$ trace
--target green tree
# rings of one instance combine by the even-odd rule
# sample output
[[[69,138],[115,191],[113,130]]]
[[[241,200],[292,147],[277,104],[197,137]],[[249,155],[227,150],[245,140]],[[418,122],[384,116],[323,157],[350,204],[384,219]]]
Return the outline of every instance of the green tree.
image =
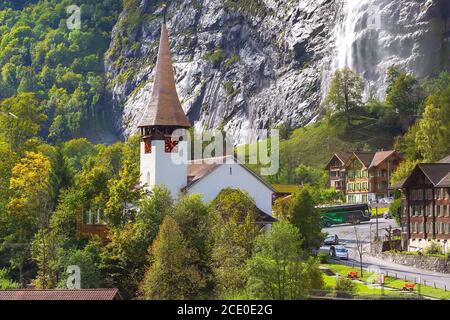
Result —
[[[416,140],[417,148],[425,161],[430,162],[438,161],[449,154],[450,154],[450,84],[448,88],[439,94],[429,97],[426,102],[425,111],[422,118],[419,123],[419,128],[416,135]]]
[[[213,243],[212,231],[208,208],[202,200],[202,196],[198,194],[192,194],[180,198],[174,209],[174,212],[170,215],[177,223],[186,242],[189,247],[193,248],[198,255],[198,259],[195,264],[202,279],[204,279],[203,286],[198,286],[198,298],[210,296],[213,285],[211,266],[211,254]]]
[[[108,184],[109,190],[109,199],[106,204],[105,213],[110,225],[114,227],[127,223],[130,219],[129,205],[136,205],[141,196],[140,188],[138,188],[140,172],[129,160],[124,160],[118,178],[109,180]]]
[[[399,197],[398,199],[396,199],[390,204],[389,208],[389,212],[391,213],[398,225],[401,225],[401,209],[402,205],[401,200]]]
[[[402,161],[393,173],[391,179],[391,183],[394,184],[401,182],[402,180],[407,178],[411,173],[418,163],[420,163],[420,160],[411,160],[407,159],[404,161]]]
[[[16,164],[12,170],[12,175],[10,181],[10,185],[11,197],[7,206],[7,215],[6,219],[9,233],[5,240],[16,245],[12,258],[12,265],[18,269],[20,274],[20,283],[23,284],[23,268],[29,257],[29,245],[34,235],[39,229],[48,227],[50,214],[51,196],[49,192],[49,184],[50,180],[51,164],[48,158],[39,153],[26,152],[25,157]]]
[[[1,239],[3,234],[1,230],[5,223],[1,223],[2,217],[5,213],[5,207],[8,201],[9,193],[9,183],[12,169],[14,165],[17,160],[16,155],[11,149],[10,145],[0,139],[0,192],[0,237]]]
[[[161,300],[175,300],[192,299],[197,297],[199,292],[205,285],[205,280],[198,268],[197,263],[200,258],[195,248],[191,247],[188,241],[183,237],[183,233],[174,219],[170,217],[166,217],[160,228],[158,236],[151,248],[150,254],[152,263],[150,267],[146,272],[145,277],[140,287],[140,295],[142,299]]]
[[[408,131],[402,136],[396,137],[394,145],[394,149],[396,150],[405,156],[405,158],[413,160],[416,159],[422,159],[422,156],[418,149],[416,142],[417,133],[420,128],[417,122],[409,127]]]
[[[37,277],[33,280],[33,284],[39,289],[50,289],[55,288],[59,279],[59,275],[61,267],[62,245],[62,237],[48,228],[44,228],[39,230],[36,234],[32,243],[31,244],[31,256],[38,268]]]
[[[363,79],[349,68],[345,68],[336,71],[333,77],[329,91],[325,101],[325,105],[330,108],[332,108],[341,113],[345,116],[348,125],[351,125],[352,114],[363,105],[362,98],[363,100],[364,84]]]
[[[295,169],[296,180],[300,185],[307,184],[312,185],[320,188],[324,187],[328,183],[328,179],[327,172],[323,170],[317,169],[301,164]]]
[[[309,188],[302,188],[295,194],[292,208],[292,212],[290,215],[290,220],[294,226],[295,226],[299,229],[300,235],[303,241],[302,244],[303,249],[310,250],[319,247],[323,239],[323,234],[321,233],[320,218],[320,212],[315,208],[315,204],[312,193],[311,193]]]
[[[211,202],[210,209],[212,215],[216,215],[222,219],[219,223],[223,223],[232,229],[230,231],[233,238],[233,242],[246,250],[248,256],[252,255],[253,250],[254,240],[260,231],[261,227],[256,224],[257,211],[258,209],[253,199],[245,192],[238,189],[226,188],[220,192],[218,196]]]
[[[158,234],[159,228],[163,221],[166,216],[170,214],[173,210],[174,204],[169,190],[164,186],[155,186],[152,190],[152,195],[141,200],[140,205],[140,211],[136,218],[137,221],[142,223],[147,226],[148,230],[148,242],[147,247],[151,244]]]
[[[393,67],[388,70],[387,83],[388,86],[386,92],[386,103],[394,109],[395,109],[400,116],[403,128],[404,133],[410,125],[415,122],[416,116],[420,115],[424,97],[423,91],[418,81],[415,76],[400,70],[396,67]]]
[[[13,150],[23,150],[23,143],[27,140],[35,136],[40,130],[42,122],[45,121],[46,117],[42,112],[42,110],[38,101],[32,93],[22,93],[15,97],[6,99],[0,102],[0,115],[0,135],[5,137],[7,141],[11,144]]]
[[[13,289],[17,289],[21,286],[19,284],[11,280],[6,269],[0,269],[0,290],[8,290]]]
[[[101,243],[99,239],[93,239],[82,249],[70,249],[63,255],[61,264],[62,266],[60,278],[58,283],[58,287],[63,289],[67,288],[67,280],[68,276],[66,267],[75,265],[80,267],[81,284],[81,288],[85,289],[92,288],[98,288],[102,287],[102,282],[103,276],[100,270],[99,263],[100,265],[100,253]]]
[[[317,261],[307,261],[305,253],[301,250],[301,238],[298,229],[286,222],[280,222],[273,225],[272,229],[268,233],[260,235],[257,239],[256,252],[248,262],[249,277],[248,284],[248,290],[252,298],[259,299],[286,300],[294,300],[307,298],[311,289],[320,289],[323,285]]]

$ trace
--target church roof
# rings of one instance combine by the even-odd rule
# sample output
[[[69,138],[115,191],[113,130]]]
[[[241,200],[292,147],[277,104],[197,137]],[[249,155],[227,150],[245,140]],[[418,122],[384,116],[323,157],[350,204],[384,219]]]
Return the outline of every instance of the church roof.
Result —
[[[200,180],[204,178],[212,172],[222,164],[236,164],[241,166],[274,193],[276,192],[271,185],[270,185],[262,179],[251,170],[237,160],[234,156],[229,155],[227,156],[218,157],[207,159],[200,159],[188,161],[188,184],[186,188],[189,189],[193,185]]]
[[[149,104],[144,112],[138,127],[161,126],[171,126],[181,128],[190,128],[191,125],[184,112],[177,94],[169,43],[168,31],[164,22],[161,27],[161,33],[160,42],[156,66],[152,96]]]

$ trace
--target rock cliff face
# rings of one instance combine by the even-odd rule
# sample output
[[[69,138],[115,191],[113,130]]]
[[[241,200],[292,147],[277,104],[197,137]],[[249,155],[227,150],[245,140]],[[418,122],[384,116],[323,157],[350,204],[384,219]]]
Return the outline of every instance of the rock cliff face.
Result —
[[[219,128],[233,134],[237,142],[248,142],[258,137],[243,129],[272,128],[282,123],[295,127],[306,125],[320,116],[320,105],[333,71],[339,67],[350,66],[378,88],[383,88],[385,68],[393,63],[399,64],[421,77],[432,75],[449,66],[450,15],[447,1],[403,0],[350,0],[346,3],[336,0],[171,0],[166,11],[179,97],[190,119],[198,129]],[[141,0],[129,0],[114,30],[110,49],[105,61],[113,102],[119,119],[118,128],[126,136],[133,133],[151,94],[153,73],[160,31],[161,15],[161,1]],[[370,27],[381,18],[381,28]],[[381,16],[372,16],[373,7]]]

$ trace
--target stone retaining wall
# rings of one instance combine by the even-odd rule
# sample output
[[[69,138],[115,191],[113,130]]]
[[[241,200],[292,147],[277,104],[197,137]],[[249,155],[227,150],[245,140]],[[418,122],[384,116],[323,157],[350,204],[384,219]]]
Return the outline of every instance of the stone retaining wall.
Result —
[[[372,244],[372,248],[371,255],[378,258],[382,259],[386,261],[398,264],[436,272],[445,273],[450,273],[450,262],[446,263],[444,258],[440,257],[436,257],[421,255],[415,255],[398,253],[386,252],[382,252],[381,248],[382,244]]]

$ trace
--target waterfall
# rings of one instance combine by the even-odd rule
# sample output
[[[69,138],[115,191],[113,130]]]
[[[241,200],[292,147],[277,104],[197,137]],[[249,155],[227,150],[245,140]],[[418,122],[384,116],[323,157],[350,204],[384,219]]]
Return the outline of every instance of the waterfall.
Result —
[[[374,82],[380,81],[380,74],[386,70],[380,70],[377,62],[382,50],[378,42],[378,35],[381,25],[381,15],[378,8],[375,4],[378,0],[341,0],[341,6],[333,32],[333,37],[334,47],[327,65],[324,65],[324,71],[322,74],[322,98],[326,97],[334,72],[338,69],[348,67],[360,75],[367,80],[366,95],[368,95],[371,87]],[[383,92],[383,88],[378,87],[377,96],[382,96]]]
[[[337,24],[336,25],[334,33],[336,37],[335,43],[336,47],[335,57],[333,58],[332,69],[333,73],[336,69],[341,68],[348,67],[354,70],[356,69],[355,63],[353,47],[358,36],[358,24],[362,19],[366,11],[360,10],[371,0],[346,0],[343,7],[344,17],[342,22]]]

